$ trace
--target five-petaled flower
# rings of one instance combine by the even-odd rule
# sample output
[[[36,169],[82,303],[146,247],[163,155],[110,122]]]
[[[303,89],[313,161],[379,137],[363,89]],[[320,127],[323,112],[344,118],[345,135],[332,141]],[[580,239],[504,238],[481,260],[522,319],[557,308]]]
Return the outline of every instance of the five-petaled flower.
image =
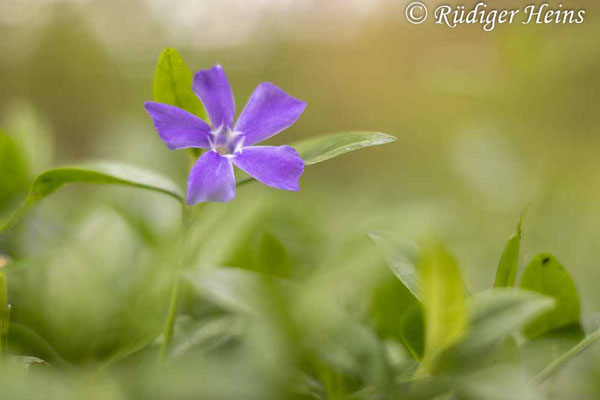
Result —
[[[228,202],[235,197],[236,185],[233,164],[263,184],[280,189],[295,191],[299,190],[298,180],[304,170],[304,162],[293,147],[287,146],[252,146],[269,138],[291,126],[300,116],[306,107],[305,103],[290,96],[273,84],[268,82],[262,83],[257,87],[234,125],[235,105],[233,95],[226,76],[221,66],[217,65],[207,70],[200,70],[194,77],[193,90],[203,103],[210,121],[210,126],[200,118],[175,106],[153,102],[146,102],[145,107],[152,118],[159,135],[170,149],[197,148],[206,149],[190,171],[187,187],[187,203],[191,205],[208,201]]]

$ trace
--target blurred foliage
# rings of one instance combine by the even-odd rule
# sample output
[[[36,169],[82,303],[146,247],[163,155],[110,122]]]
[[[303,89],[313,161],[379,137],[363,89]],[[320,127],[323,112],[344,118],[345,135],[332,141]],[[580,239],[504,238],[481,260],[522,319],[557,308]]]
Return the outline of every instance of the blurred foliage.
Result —
[[[2,5],[0,77],[0,222],[23,200],[34,177],[46,169],[92,157],[106,158],[151,168],[184,183],[188,164],[184,154],[165,151],[141,105],[154,96],[151,83],[158,53],[165,47],[178,47],[192,72],[219,62],[226,67],[240,106],[257,83],[268,79],[309,104],[304,117],[273,143],[288,143],[329,132],[368,129],[397,135],[397,144],[350,155],[307,170],[298,195],[245,185],[234,203],[208,205],[191,220],[186,261],[186,282],[170,358],[159,370],[155,364],[177,260],[181,250],[179,205],[162,195],[116,187],[69,187],[49,198],[0,239],[0,253],[10,254],[12,262],[3,262],[12,306],[8,359],[0,376],[1,398],[94,399],[222,398],[227,399],[425,399],[448,394],[460,399],[600,398],[599,348],[593,348],[572,360],[568,351],[597,330],[600,225],[599,150],[600,27],[597,3],[581,1],[590,16],[582,26],[503,27],[488,35],[474,28],[450,30],[404,24],[402,3],[381,0],[366,11],[327,13],[325,1],[282,18],[266,5],[260,17],[230,18],[241,5],[206,3],[214,23],[199,24],[192,6],[172,22],[169,7],[142,0],[131,2],[16,2]],[[252,20],[256,26],[237,41],[212,42],[216,29],[227,39]],[[523,229],[501,251],[525,204],[531,204]],[[499,260],[507,272],[506,288],[490,290]],[[451,323],[452,338],[431,325],[437,315]],[[427,242],[424,251],[413,244],[430,237],[440,237],[445,247]],[[548,365],[566,355],[568,359],[546,377]],[[460,294],[461,318],[454,319],[453,302]],[[191,25],[207,31],[204,35],[181,33]],[[388,239],[383,245],[367,233]],[[418,368],[424,356],[429,368]],[[531,384],[542,375],[544,384]]]
[[[3,189],[0,192],[0,214],[21,196],[26,191],[29,184],[29,175],[27,162],[19,145],[12,137],[4,133],[0,132],[0,169],[2,173],[0,176],[0,187]]]

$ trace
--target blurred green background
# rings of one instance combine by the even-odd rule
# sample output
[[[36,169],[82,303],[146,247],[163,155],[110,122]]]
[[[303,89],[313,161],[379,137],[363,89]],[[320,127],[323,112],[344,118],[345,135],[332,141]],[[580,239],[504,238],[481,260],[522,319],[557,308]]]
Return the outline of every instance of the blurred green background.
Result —
[[[316,286],[324,285],[349,302],[362,303],[363,278],[373,275],[373,253],[365,233],[380,229],[392,231],[410,241],[433,235],[442,238],[457,258],[471,291],[491,286],[500,252],[526,205],[521,263],[542,251],[551,251],[570,270],[579,290],[585,316],[600,311],[600,184],[600,73],[600,4],[588,0],[570,0],[568,6],[587,9],[585,24],[561,26],[502,26],[488,34],[478,26],[465,26],[452,30],[429,22],[419,26],[409,25],[404,18],[405,1],[386,0],[284,1],[163,0],[101,1],[0,0],[0,128],[20,150],[0,152],[0,215],[8,215],[24,194],[31,179],[45,168],[92,158],[112,159],[150,167],[184,184],[188,167],[185,153],[169,151],[159,138],[141,104],[152,99],[152,81],[157,58],[165,47],[177,48],[193,72],[220,62],[229,76],[239,111],[257,84],[268,80],[309,104],[304,114],[293,127],[271,141],[277,145],[316,135],[347,130],[373,130],[398,136],[396,143],[351,154],[305,170],[299,193],[280,192],[258,185],[240,188],[232,205],[208,205],[197,244],[203,262],[260,269],[262,256],[277,264],[275,274],[307,279]],[[16,317],[40,327],[63,358],[85,362],[104,358],[121,341],[135,341],[162,324],[165,309],[163,284],[155,277],[164,274],[174,252],[164,242],[175,241],[180,209],[166,197],[111,187],[73,187],[51,197],[13,232],[0,239],[0,249],[15,260],[13,303],[22,302]],[[585,364],[588,374],[600,374],[591,367],[600,357],[598,349],[571,366],[572,375],[584,379],[580,372]],[[130,316],[142,311],[152,316],[142,325]],[[578,390],[600,392],[588,379]],[[522,2],[494,2],[496,7],[523,6]]]

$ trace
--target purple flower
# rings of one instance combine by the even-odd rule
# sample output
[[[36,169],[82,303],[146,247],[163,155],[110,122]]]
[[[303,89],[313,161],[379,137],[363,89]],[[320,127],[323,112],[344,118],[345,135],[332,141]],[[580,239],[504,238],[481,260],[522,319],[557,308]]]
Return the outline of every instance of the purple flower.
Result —
[[[170,149],[197,148],[206,149],[190,171],[187,187],[187,203],[191,205],[208,201],[226,202],[232,200],[236,193],[236,183],[233,168],[233,164],[265,185],[284,190],[299,191],[298,181],[304,169],[304,162],[291,146],[254,146],[291,126],[299,117],[305,109],[306,103],[291,97],[272,83],[264,82],[257,87],[234,126],[235,105],[233,95],[225,73],[221,66],[217,65],[207,70],[200,70],[194,77],[193,90],[203,103],[210,119],[210,126],[200,118],[175,106],[153,102],[145,102],[145,108],[152,118],[160,137]]]

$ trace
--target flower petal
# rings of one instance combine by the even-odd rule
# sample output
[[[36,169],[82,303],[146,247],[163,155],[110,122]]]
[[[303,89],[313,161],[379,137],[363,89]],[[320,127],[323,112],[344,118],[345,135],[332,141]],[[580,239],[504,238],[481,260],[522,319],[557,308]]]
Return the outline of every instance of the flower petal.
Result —
[[[300,116],[306,107],[306,103],[290,96],[275,85],[268,82],[263,82],[255,90],[241,114],[234,130],[245,134],[245,145],[252,145],[263,141],[282,131],[292,125]]]
[[[171,150],[186,148],[210,148],[210,134],[211,130],[208,124],[201,119],[194,115],[177,107],[171,105],[153,102],[147,102],[144,104],[147,111],[153,120],[155,127],[161,138]]]
[[[227,202],[233,199],[236,193],[236,189],[235,178],[231,162],[226,158],[213,151],[207,151],[198,159],[189,174],[187,189],[187,204],[192,205],[205,201]]]
[[[233,164],[264,184],[276,188],[285,190],[298,191],[299,187],[298,181],[304,169],[304,162],[293,147],[287,146],[274,147],[272,146],[253,146],[251,147],[244,147],[240,153],[235,155],[232,159]]]
[[[193,86],[193,90],[203,103],[208,115],[213,128],[217,129],[222,126],[232,127],[235,114],[235,104],[233,94],[226,75],[223,69],[219,64],[210,69],[197,72],[194,77]]]

